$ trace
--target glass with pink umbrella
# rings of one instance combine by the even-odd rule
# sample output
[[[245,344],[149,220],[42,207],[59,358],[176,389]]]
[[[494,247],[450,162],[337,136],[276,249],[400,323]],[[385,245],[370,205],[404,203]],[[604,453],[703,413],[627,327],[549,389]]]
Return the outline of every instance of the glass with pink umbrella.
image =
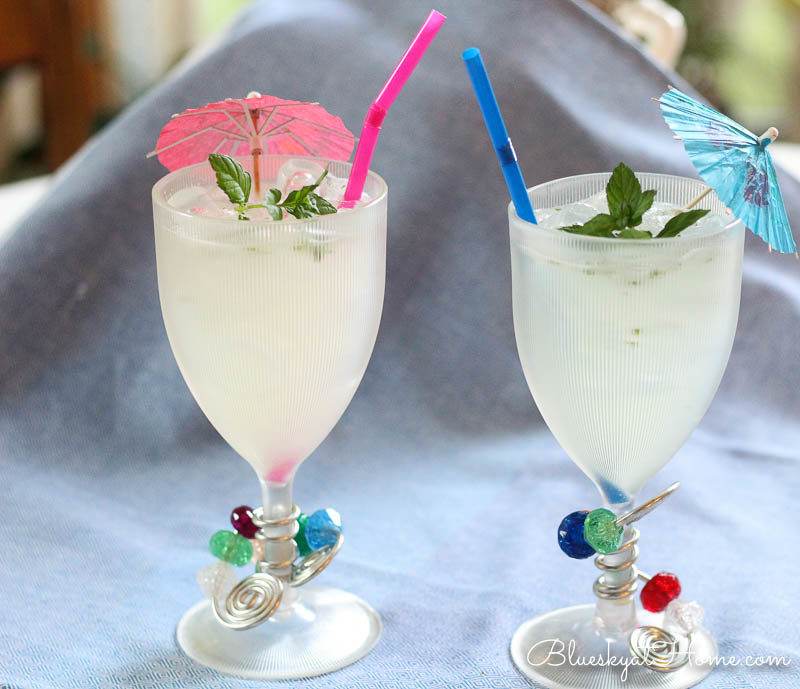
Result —
[[[211,535],[210,550],[217,559],[198,573],[198,582],[208,598],[193,606],[178,623],[177,643],[194,660],[224,672],[263,680],[309,677],[339,669],[363,657],[378,642],[382,624],[377,612],[357,596],[339,589],[308,583],[329,564],[343,545],[341,518],[334,509],[322,509],[303,514],[293,501],[292,484],[297,469],[331,431],[352,399],[369,361],[379,325],[384,294],[387,185],[368,167],[382,118],[445,19],[432,11],[368,113],[353,165],[346,163],[355,142],[341,121],[317,105],[252,94],[177,114],[163,130],[154,154],[173,171],[154,185],[153,200],[159,294],[168,338],[181,373],[204,414],[233,449],[254,467],[261,485],[261,507],[234,507],[230,527]],[[246,567],[242,578],[233,567]]]

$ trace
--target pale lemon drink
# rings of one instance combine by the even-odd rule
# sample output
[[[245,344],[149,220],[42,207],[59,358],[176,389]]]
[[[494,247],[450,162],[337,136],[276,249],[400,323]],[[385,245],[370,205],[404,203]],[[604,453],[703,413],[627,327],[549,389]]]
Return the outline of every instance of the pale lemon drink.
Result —
[[[541,189],[537,205],[538,226],[522,221],[510,210],[514,325],[519,352],[526,379],[542,417],[568,455],[595,482],[610,505],[629,503],[643,484],[675,454],[698,423],[711,402],[727,364],[738,319],[744,228],[716,201],[710,213],[675,237],[660,239],[620,239],[571,234],[558,228],[575,223],[584,223],[597,213],[608,212],[604,192],[590,194],[603,186],[608,176],[587,175],[570,179],[576,190],[564,199],[564,190]],[[660,175],[639,175],[643,185],[659,188],[659,198],[645,214],[638,229],[657,232],[689,196],[678,179]],[[559,204],[547,203],[557,193]]]
[[[276,222],[262,209],[247,211],[248,221],[241,221],[215,182],[213,170],[205,163],[170,174],[154,188],[155,235],[160,300],[166,329],[178,366],[199,406],[224,439],[254,467],[263,483],[287,483],[298,466],[330,432],[355,393],[370,358],[381,316],[385,273],[386,194],[383,180],[371,173],[363,200],[356,209],[304,219],[287,216]],[[320,162],[304,161],[300,165],[277,158],[266,160],[264,187],[297,188],[291,169],[323,169]],[[324,191],[333,198],[343,190],[344,164],[321,161],[331,167]]]

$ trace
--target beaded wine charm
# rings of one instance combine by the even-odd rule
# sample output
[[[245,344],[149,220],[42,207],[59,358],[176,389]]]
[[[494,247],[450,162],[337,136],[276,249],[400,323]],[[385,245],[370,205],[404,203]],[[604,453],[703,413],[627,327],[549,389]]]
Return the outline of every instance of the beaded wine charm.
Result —
[[[201,569],[197,575],[198,584],[207,598],[211,600],[217,619],[230,629],[239,630],[249,629],[263,623],[279,606],[286,586],[298,587],[313,579],[329,564],[343,544],[341,516],[333,509],[318,510],[309,516],[304,514],[295,506],[293,511],[286,519],[264,520],[261,508],[254,509],[244,504],[232,509],[230,520],[235,531],[221,530],[213,534],[209,543],[210,552],[218,560]],[[249,563],[255,563],[255,572],[239,581],[233,568],[244,566]]]
[[[598,597],[608,599],[623,599],[635,593],[638,578],[646,582],[640,593],[640,601],[644,609],[652,613],[664,612],[663,627],[648,626],[636,627],[629,636],[629,646],[631,653],[651,669],[666,672],[677,670],[688,662],[692,633],[699,628],[704,616],[704,610],[698,602],[680,599],[681,585],[676,575],[669,572],[661,572],[652,577],[638,571],[634,564],[638,554],[638,530],[633,528],[624,543],[625,526],[636,522],[652,510],[680,486],[677,481],[657,496],[619,517],[606,508],[575,511],[565,516],[559,525],[557,534],[559,547],[569,558],[584,559],[596,554],[595,563],[603,572],[612,571],[619,574],[629,570],[630,575],[619,584],[619,577],[613,586],[602,573],[593,588]],[[621,563],[607,564],[604,555],[626,554],[628,559]]]

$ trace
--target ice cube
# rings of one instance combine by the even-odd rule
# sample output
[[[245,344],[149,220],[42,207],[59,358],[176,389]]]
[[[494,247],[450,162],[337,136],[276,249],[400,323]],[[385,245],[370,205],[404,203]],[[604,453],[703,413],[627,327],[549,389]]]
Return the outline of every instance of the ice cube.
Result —
[[[647,212],[643,215],[641,224],[636,229],[650,232],[654,237],[663,229],[667,222],[675,216],[680,210],[673,205],[664,203],[655,202]]]
[[[179,210],[186,211],[191,209],[191,207],[198,205],[198,200],[206,192],[206,188],[198,186],[189,186],[177,190],[169,199],[170,205]]]
[[[541,226],[549,228],[556,229],[575,224],[582,224],[589,220],[600,212],[596,207],[588,205],[583,202],[579,202],[553,208],[536,210],[537,221]]]
[[[322,196],[331,203],[336,206],[343,200],[348,181],[348,178],[337,177],[329,173],[316,191]],[[364,190],[357,205],[364,205],[372,200],[369,194]]]
[[[314,183],[320,177],[324,171],[324,167],[318,163],[308,160],[294,159],[290,159],[281,166],[278,172],[276,182],[276,187],[282,192],[282,198],[284,198],[292,191]]]
[[[334,176],[329,172],[316,192],[333,204],[336,205],[343,199],[348,179]]]
[[[603,190],[589,197],[580,203],[591,208],[594,210],[594,214],[601,213],[608,213],[608,206],[606,192]]]
[[[212,217],[237,217],[237,214],[228,198],[222,190],[217,187],[190,186],[178,190],[169,198],[170,205],[182,211],[187,211],[193,214]]]
[[[536,209],[535,214],[538,224],[550,227],[553,223],[550,223],[551,218],[558,215],[559,211],[555,209],[551,208],[546,208],[542,209]]]

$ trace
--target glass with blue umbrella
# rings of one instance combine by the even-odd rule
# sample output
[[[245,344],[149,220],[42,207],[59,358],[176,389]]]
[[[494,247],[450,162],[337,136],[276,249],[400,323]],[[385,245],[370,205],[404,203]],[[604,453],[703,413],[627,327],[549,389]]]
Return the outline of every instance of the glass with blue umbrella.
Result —
[[[598,505],[568,506],[555,535],[563,553],[574,559],[592,558],[600,572],[593,585],[594,602],[547,612],[532,606],[536,616],[519,626],[509,648],[516,667],[537,685],[558,689],[645,687],[681,689],[698,683],[712,670],[718,647],[703,623],[703,606],[682,594],[679,578],[666,570],[651,577],[637,568],[639,532],[635,524],[676,490],[677,483],[644,502],[639,499],[640,490],[680,449],[707,410],[726,368],[738,320],[745,226],[781,252],[795,250],[767,147],[775,132],[757,137],[719,113],[671,88],[660,100],[666,122],[681,139],[704,181],[655,173],[634,173],[621,163],[614,171],[557,179],[521,192],[525,187],[493,93],[478,51],[470,48],[463,57],[512,196],[508,211],[511,248],[513,314],[517,345],[525,377],[543,419],[564,451],[599,488]]]

